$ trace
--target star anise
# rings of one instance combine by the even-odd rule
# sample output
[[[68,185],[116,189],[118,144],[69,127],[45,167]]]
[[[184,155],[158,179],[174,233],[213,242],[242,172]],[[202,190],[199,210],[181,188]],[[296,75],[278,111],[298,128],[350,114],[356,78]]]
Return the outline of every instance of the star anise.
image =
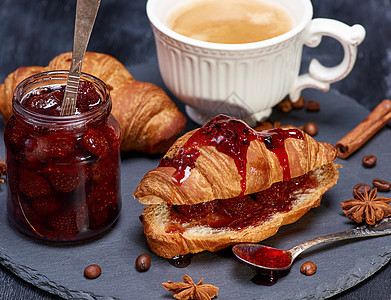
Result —
[[[391,206],[387,204],[391,203],[391,198],[380,197],[376,197],[377,193],[377,188],[373,188],[368,194],[368,190],[364,190],[364,192],[360,193],[354,190],[354,199],[346,200],[342,203],[340,203],[343,211],[346,217],[357,223],[361,223],[365,221],[368,225],[373,225],[385,217],[391,216]]]
[[[209,300],[213,298],[219,294],[217,292],[219,288],[209,284],[203,284],[203,278],[196,285],[189,275],[184,275],[183,282],[175,282],[169,281],[166,283],[162,283],[163,287],[174,294],[174,298],[180,300],[194,299],[195,300]]]

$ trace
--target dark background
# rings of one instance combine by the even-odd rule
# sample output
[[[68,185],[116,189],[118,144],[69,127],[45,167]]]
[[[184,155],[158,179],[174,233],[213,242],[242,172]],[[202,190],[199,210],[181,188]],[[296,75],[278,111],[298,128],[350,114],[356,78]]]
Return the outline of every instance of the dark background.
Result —
[[[77,0],[0,0],[0,82],[3,82],[6,76],[20,66],[45,65],[54,57],[60,53],[72,50],[75,7]],[[314,17],[334,18],[350,25],[360,23],[367,29],[367,36],[360,46],[356,63],[351,74],[339,83],[332,84],[332,88],[338,89],[342,93],[355,99],[364,106],[371,110],[382,100],[391,96],[391,0],[313,0]],[[157,63],[153,35],[145,11],[146,0],[102,0],[102,2],[90,41],[88,50],[110,54],[117,58],[131,71],[134,66]],[[342,299],[390,299],[390,288],[391,268],[389,264],[385,268],[363,283],[335,298]],[[3,267],[0,267],[0,299],[49,299],[51,296],[20,280]],[[331,66],[340,62],[342,58],[342,49],[338,43],[325,37],[320,46],[315,49],[305,48],[302,69],[305,71],[311,58],[316,56],[324,65]]]
[[[0,82],[17,67],[32,65],[47,65],[49,61],[59,53],[72,50],[75,7],[76,0],[0,0]],[[334,18],[350,25],[358,23],[363,25],[367,31],[367,35],[360,47],[356,64],[351,74],[345,79],[338,83],[331,85],[343,93],[355,99],[371,110],[379,101],[391,96],[391,54],[389,45],[391,38],[391,0],[313,0],[314,17]],[[88,50],[107,53],[117,57],[129,70],[133,65],[156,62],[156,55],[153,36],[145,11],[146,0],[102,0],[95,26],[90,41]],[[315,49],[304,48],[303,70],[308,64],[310,57],[314,56],[327,66],[331,66],[339,62],[342,57],[342,49],[338,43],[328,38],[324,38],[320,47]]]

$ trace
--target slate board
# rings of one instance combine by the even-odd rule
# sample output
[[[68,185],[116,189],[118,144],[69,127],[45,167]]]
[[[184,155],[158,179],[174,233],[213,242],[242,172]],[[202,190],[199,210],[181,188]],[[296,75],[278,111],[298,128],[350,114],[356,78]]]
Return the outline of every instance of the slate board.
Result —
[[[251,278],[256,274],[253,270],[234,259],[229,249],[215,253],[202,253],[194,256],[190,265],[183,269],[173,267],[166,260],[151,253],[146,243],[138,216],[142,213],[142,205],[133,199],[132,194],[144,174],[157,165],[161,156],[147,156],[139,154],[123,154],[121,171],[123,207],[119,221],[106,235],[88,243],[71,246],[56,246],[32,240],[19,233],[8,222],[5,209],[6,189],[4,184],[0,185],[0,263],[25,280],[42,289],[65,298],[92,299],[172,299],[172,294],[162,288],[161,283],[169,280],[181,281],[184,274],[188,274],[196,281],[203,277],[205,282],[220,287],[218,299],[313,299],[326,298],[339,293],[357,284],[377,271],[391,259],[391,245],[389,236],[332,243],[311,248],[299,256],[288,275],[282,278],[273,286],[260,286],[252,283]],[[374,177],[391,180],[389,169],[391,161],[391,130],[385,127],[367,144],[347,160],[336,159],[343,167],[340,171],[340,178],[337,185],[324,195],[321,206],[312,210],[295,223],[284,227],[273,237],[262,243],[283,249],[287,249],[300,243],[318,236],[349,229],[355,225],[342,215],[339,202],[352,197],[352,185],[361,182],[370,183]],[[333,90],[327,93],[307,89],[304,94],[305,98],[319,101],[322,106],[320,113],[309,113],[302,109],[286,114],[273,112],[272,121],[281,120],[283,125],[291,124],[299,126],[311,120],[318,124],[319,132],[316,139],[334,144],[368,115],[368,111],[354,100]],[[140,65],[130,70],[137,80],[152,82],[164,87],[156,65]],[[135,268],[135,258],[142,253],[151,254],[152,264],[148,272],[140,273]],[[299,273],[300,264],[308,259],[318,264],[318,272],[307,278]],[[83,271],[86,266],[93,263],[102,266],[102,275],[96,279],[90,280],[83,277]],[[379,157],[375,169],[364,169],[361,164],[361,157],[370,153]],[[197,127],[190,120],[187,126],[187,130]],[[0,150],[0,156],[4,157],[4,146]],[[183,112],[184,106],[177,102]]]

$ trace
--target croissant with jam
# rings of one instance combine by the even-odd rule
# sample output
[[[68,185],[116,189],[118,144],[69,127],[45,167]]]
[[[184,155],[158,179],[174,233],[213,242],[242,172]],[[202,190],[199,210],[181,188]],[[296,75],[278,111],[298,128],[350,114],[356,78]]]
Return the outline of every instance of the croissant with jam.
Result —
[[[245,242],[258,242],[275,234],[282,225],[294,222],[300,218],[310,209],[319,205],[323,194],[336,184],[338,177],[337,165],[333,163],[336,156],[336,150],[331,144],[318,142],[297,128],[275,129],[257,132],[239,120],[222,115],[221,114],[199,129],[188,133],[177,140],[160,162],[158,167],[145,175],[134,193],[135,198],[147,205],[142,216],[144,232],[151,250],[158,255],[166,258],[204,251],[217,251],[233,244]]]
[[[110,90],[112,101],[112,113],[120,124],[122,137],[121,150],[126,151],[134,150],[149,153],[164,153],[172,144],[180,132],[184,129],[186,121],[185,117],[162,89],[151,83],[136,81],[123,65],[115,58],[106,54],[91,52],[86,52],[83,62],[82,72],[93,75],[105,82]],[[0,85],[0,111],[5,122],[12,116],[12,103],[13,91],[20,81],[34,74],[51,70],[69,70],[72,57],[71,51],[57,56],[45,67],[36,66],[28,67],[22,67],[9,74],[4,83]]]

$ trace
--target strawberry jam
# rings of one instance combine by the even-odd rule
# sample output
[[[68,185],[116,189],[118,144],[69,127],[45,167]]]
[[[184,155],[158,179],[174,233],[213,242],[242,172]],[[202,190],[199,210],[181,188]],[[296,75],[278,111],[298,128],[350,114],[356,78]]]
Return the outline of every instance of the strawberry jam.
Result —
[[[49,241],[64,242],[73,242],[87,240],[108,230],[116,221],[121,210],[120,185],[120,131],[118,123],[111,114],[111,101],[108,89],[103,82],[92,76],[83,74],[80,81],[75,115],[60,116],[65,84],[67,79],[67,72],[56,71],[39,74],[28,78],[19,84],[15,91],[13,102],[13,115],[6,125],[4,136],[6,150],[8,192],[7,206],[9,218],[19,230],[29,236]]]
[[[297,195],[310,190],[316,188],[319,183],[312,171],[302,176],[293,178],[286,182],[282,182],[274,183],[269,189],[253,194],[227,199],[221,199],[199,204],[174,206],[170,210],[172,223],[177,230],[173,230],[174,226],[170,226],[170,232],[174,231],[179,232],[183,231],[186,226],[193,227],[199,225],[219,229],[228,229],[241,230],[251,226],[257,226],[271,219],[278,213],[284,213],[290,211],[296,200],[298,200]]]
[[[285,139],[289,138],[304,139],[301,131],[294,129],[289,129],[285,130],[280,128],[259,132],[254,131],[243,122],[237,119],[223,115],[219,115],[211,120],[201,128],[194,132],[193,134],[179,150],[177,155],[173,157],[164,157],[159,164],[160,167],[174,167],[176,170],[172,176],[172,180],[179,185],[190,176],[191,170],[195,167],[196,161],[200,154],[199,146],[211,146],[215,147],[217,151],[221,152],[233,159],[241,178],[242,196],[246,189],[246,174],[247,152],[249,146],[252,141],[257,139],[263,142],[268,150],[276,154],[283,170],[283,177],[286,182],[290,179],[290,171],[288,157],[284,145]]]
[[[260,246],[255,250],[250,253],[242,252],[242,258],[243,258],[251,263],[262,267],[269,268],[286,269],[290,267],[292,260],[292,256],[290,252],[269,247],[265,246]]]

